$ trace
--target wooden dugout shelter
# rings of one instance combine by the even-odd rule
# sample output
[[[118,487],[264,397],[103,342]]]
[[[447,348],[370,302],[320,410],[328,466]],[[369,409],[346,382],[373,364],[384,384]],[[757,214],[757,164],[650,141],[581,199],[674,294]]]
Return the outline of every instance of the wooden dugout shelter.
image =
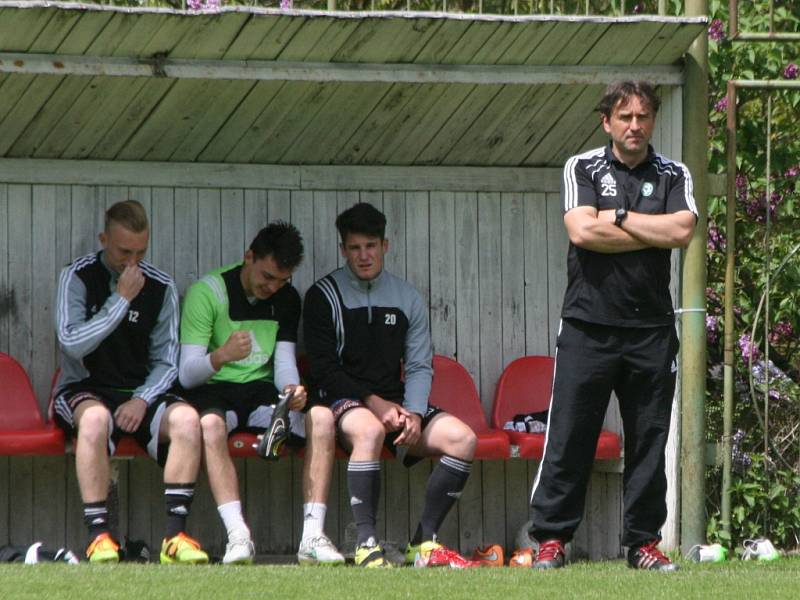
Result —
[[[151,217],[150,261],[174,275],[181,293],[205,271],[238,259],[256,231],[269,219],[291,219],[304,235],[308,255],[293,280],[300,292],[339,263],[334,216],[357,199],[375,203],[388,215],[389,269],[411,280],[429,300],[435,353],[456,357],[472,374],[488,416],[497,379],[507,363],[525,354],[553,354],[566,275],[566,240],[558,195],[561,169],[568,155],[606,143],[594,108],[606,83],[621,78],[644,78],[658,83],[664,100],[653,143],[662,154],[681,159],[683,54],[704,28],[705,17],[518,17],[415,13],[358,13],[267,10],[233,6],[213,13],[0,0],[0,350],[17,358],[27,370],[44,410],[56,361],[53,309],[57,274],[65,263],[96,248],[105,207],[128,196],[142,201]],[[33,542],[82,548],[85,539],[72,455],[49,457],[0,457],[0,544]],[[513,459],[480,463],[440,536],[466,553],[485,541],[511,546],[528,513],[528,496],[537,465]],[[238,461],[245,507],[259,553],[293,554],[300,534],[300,460],[288,458],[272,465],[252,459]],[[118,461],[120,533],[158,546],[163,522],[161,471],[146,458]],[[591,481],[586,518],[574,542],[574,554],[611,558],[620,555],[621,474],[617,463],[598,466]],[[408,470],[386,461],[379,528],[383,538],[403,543],[418,519],[429,462]],[[201,484],[189,528],[213,553],[224,550],[224,532],[207,489]],[[350,515],[343,464],[338,464],[331,493],[326,529],[334,540],[343,544]],[[606,425],[619,431],[617,412],[611,408]],[[680,285],[676,258],[675,293]]]

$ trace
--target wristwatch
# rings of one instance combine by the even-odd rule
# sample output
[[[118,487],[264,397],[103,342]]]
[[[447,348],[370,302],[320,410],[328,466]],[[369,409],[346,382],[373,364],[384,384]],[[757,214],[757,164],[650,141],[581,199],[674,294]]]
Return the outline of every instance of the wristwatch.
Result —
[[[628,211],[624,208],[617,208],[615,212],[615,219],[614,224],[619,227],[621,227],[623,222],[628,216]]]

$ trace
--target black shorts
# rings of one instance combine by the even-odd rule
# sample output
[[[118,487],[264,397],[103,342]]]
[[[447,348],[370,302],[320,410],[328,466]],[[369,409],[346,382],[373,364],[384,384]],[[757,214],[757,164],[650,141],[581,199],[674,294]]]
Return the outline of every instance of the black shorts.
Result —
[[[181,389],[181,395],[196,408],[200,416],[211,413],[217,414],[225,420],[228,433],[243,431],[260,433],[269,426],[275,404],[279,401],[277,388],[270,382],[260,380],[245,383],[223,382],[206,384],[190,389]],[[291,434],[288,443],[293,446],[302,445],[305,439],[304,418],[301,412],[290,411]]]
[[[337,432],[339,432],[339,423],[342,416],[347,412],[355,408],[367,408],[365,404],[360,400],[343,398],[332,403],[331,407]],[[421,432],[425,429],[438,414],[445,413],[445,411],[433,405],[429,405],[425,413],[422,417],[421,426]],[[401,431],[394,431],[392,432],[387,432],[384,439],[384,445],[395,457],[398,453],[398,448],[394,443]],[[426,458],[405,453],[403,457],[403,465],[409,467]]]
[[[74,410],[83,402],[97,399],[110,411],[112,418],[117,408],[132,398],[131,392],[117,390],[100,386],[89,385],[78,382],[67,386],[60,391],[54,400],[54,417],[57,424],[71,437],[76,435],[77,431],[74,421]],[[172,404],[185,401],[173,390],[157,397],[149,404],[144,417],[138,429],[130,434],[120,429],[115,424],[109,435],[108,447],[109,455],[113,455],[121,437],[125,435],[131,435],[144,450],[162,466],[166,461],[169,443],[159,443],[159,434],[162,417],[166,408]]]

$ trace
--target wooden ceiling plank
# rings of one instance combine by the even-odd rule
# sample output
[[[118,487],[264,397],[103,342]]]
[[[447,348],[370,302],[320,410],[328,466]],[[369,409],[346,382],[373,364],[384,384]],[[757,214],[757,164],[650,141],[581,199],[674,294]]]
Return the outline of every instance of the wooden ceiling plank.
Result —
[[[174,84],[175,80],[163,78],[158,78],[145,81],[135,96],[129,98],[129,103],[91,152],[92,158],[103,159],[116,159],[127,142],[140,127],[143,120],[152,112],[154,108]]]
[[[4,7],[0,21],[0,48],[7,52],[25,52],[29,50],[33,43],[54,17],[55,13],[44,8],[30,9]]]
[[[331,160],[331,149],[342,139],[349,139],[360,123],[360,120],[340,118],[341,114],[368,115],[390,88],[390,84],[379,83],[363,84],[340,84],[330,102],[325,103],[306,127],[296,138],[285,154],[280,155],[280,162],[294,164],[325,164]],[[303,135],[307,131],[311,131],[315,135]],[[269,163],[269,159],[262,162]]]
[[[33,79],[8,113],[0,126],[2,133],[0,137],[0,156],[5,156],[18,138],[23,137],[23,133],[30,122],[34,119],[44,103],[52,94],[64,78],[51,76],[40,76]]]
[[[238,60],[242,60],[253,58],[253,54],[257,50],[274,26],[279,22],[279,18],[275,16],[271,16],[266,18],[262,18],[252,15],[244,25],[239,33],[233,41],[225,54],[225,59]]]
[[[248,58],[263,60],[275,60],[280,54],[286,46],[293,38],[297,31],[303,27],[307,19],[285,15],[279,17],[269,31],[253,54]]]
[[[218,59],[224,56],[249,17],[247,13],[221,13],[193,17],[193,27],[186,31],[178,43],[169,53],[170,58]]]
[[[250,81],[229,81],[223,86],[216,95],[212,96],[207,105],[207,109],[197,124],[186,136],[169,158],[170,161],[183,161],[190,162],[195,161],[200,153],[205,149],[209,142],[224,125],[230,116],[254,87],[257,83]]]
[[[93,150],[108,134],[113,134],[112,127],[126,111],[133,98],[137,97],[148,82],[145,78],[96,78],[98,82],[97,100],[91,112],[91,116],[73,135],[59,157],[73,159],[84,159],[92,156]]]
[[[445,31],[441,30],[427,42],[415,59],[415,63],[457,64],[467,61],[480,50],[498,29],[499,23],[467,23],[468,27],[449,28]],[[326,162],[348,163],[371,148],[380,134],[376,129],[388,123],[392,117],[386,109],[395,110],[405,105],[420,86],[404,84],[395,84],[387,92],[381,100],[342,146],[329,153]],[[468,30],[471,35],[465,35]],[[463,94],[463,88],[458,89]]]
[[[379,63],[396,63],[411,62],[438,33],[444,21],[435,19],[421,19],[389,18],[390,19],[363,20],[347,41],[332,58],[332,62]],[[385,42],[392,39],[392,43]]]
[[[148,115],[134,134],[117,155],[120,159],[135,160],[159,160],[167,158],[174,152],[205,112],[216,87],[203,80],[182,80],[173,85]],[[194,20],[192,27],[184,33],[182,39],[170,52],[170,58],[205,58],[218,59],[223,56],[249,17],[246,13],[237,13],[235,19],[225,19],[222,14],[206,15]]]
[[[271,95],[255,106],[256,113],[251,125],[245,128],[242,134],[224,158],[225,162],[257,162],[254,158],[263,146],[273,144],[287,144],[285,138],[300,130],[332,93],[335,85],[305,82],[284,82]]]
[[[245,144],[238,144],[233,153],[225,160],[237,162],[239,156],[247,162],[253,162],[267,164],[275,162],[298,140],[302,133],[323,107],[329,104],[341,84],[331,83],[287,83],[258,120],[260,128],[247,135],[252,144],[250,149],[245,148]]]
[[[81,13],[72,11],[58,11],[53,13],[52,18],[48,20],[46,25],[37,36],[27,51],[31,53],[51,53],[56,51],[81,17]],[[0,39],[2,39],[2,34],[0,34]]]
[[[416,91],[410,99],[395,115],[373,143],[362,155],[362,161],[367,164],[388,164],[392,148],[409,134],[420,115],[426,113],[435,103],[441,101],[449,86],[445,84],[418,85]]]
[[[18,75],[9,75],[5,78],[0,86],[0,99],[3,99],[0,103],[0,135],[0,139],[8,139],[3,129],[3,123],[8,115],[14,110],[19,100],[25,93],[36,77],[32,75]]]
[[[7,153],[12,156],[33,156],[80,92],[91,79],[86,77],[39,76],[31,84],[9,117],[17,119],[15,126],[9,129],[20,131],[20,136],[0,141],[0,155]],[[91,45],[115,13],[84,12],[58,46],[57,52],[67,54],[83,54]]]
[[[553,165],[553,151],[555,147],[561,147],[565,140],[570,140],[575,146],[574,133],[582,126],[586,126],[587,122],[597,119],[595,108],[605,86],[581,86],[577,97],[573,94],[574,100],[562,111],[562,116],[570,115],[563,119],[559,118],[556,126],[550,128],[524,160],[523,165]],[[583,119],[579,115],[584,115]]]
[[[666,40],[657,57],[650,61],[650,64],[672,64],[678,61],[686,52],[688,48],[697,36],[702,34],[705,26],[702,24],[682,24],[676,32]]]
[[[396,84],[391,87],[378,104],[362,123],[354,135],[336,152],[336,164],[355,164],[361,162],[363,156],[376,142],[395,117],[398,111],[402,111],[406,105],[416,93],[419,85]]]

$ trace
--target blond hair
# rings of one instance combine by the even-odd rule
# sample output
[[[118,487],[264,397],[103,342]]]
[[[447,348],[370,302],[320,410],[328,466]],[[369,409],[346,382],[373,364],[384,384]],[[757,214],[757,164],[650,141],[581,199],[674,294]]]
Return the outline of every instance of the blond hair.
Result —
[[[138,201],[129,199],[124,201],[117,202],[108,209],[105,214],[105,231],[108,232],[112,224],[115,223],[134,233],[140,233],[147,230],[149,227],[148,219],[144,207]]]

